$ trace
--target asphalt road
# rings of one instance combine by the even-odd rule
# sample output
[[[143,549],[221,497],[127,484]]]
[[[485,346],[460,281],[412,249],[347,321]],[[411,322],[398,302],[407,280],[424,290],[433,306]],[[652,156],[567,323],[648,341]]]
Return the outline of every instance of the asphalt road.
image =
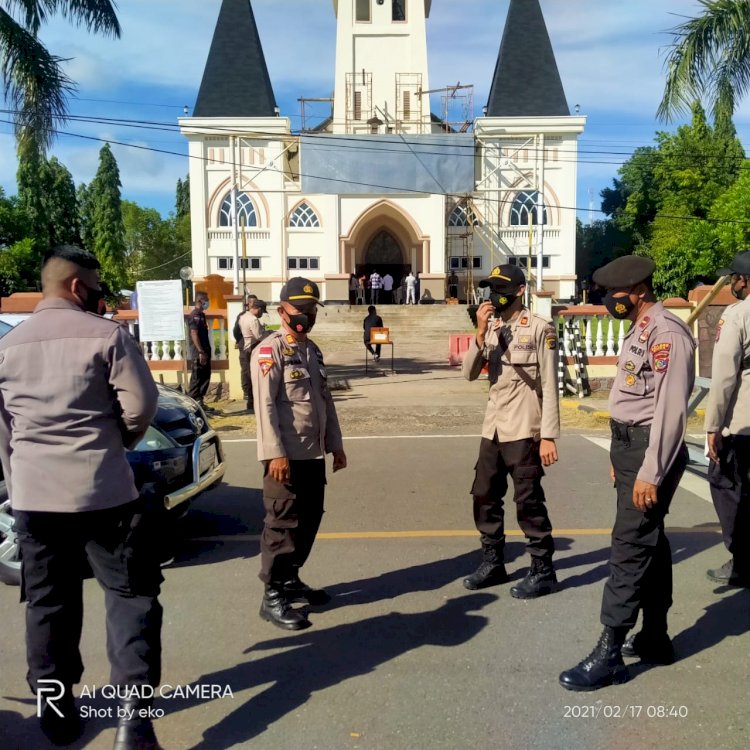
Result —
[[[593,438],[569,433],[560,441],[561,463],[549,471],[545,484],[558,543],[557,568],[563,591],[529,603],[511,599],[507,585],[469,593],[459,581],[479,561],[468,492],[478,443],[477,436],[404,438],[394,435],[347,440],[350,468],[329,478],[327,509],[320,536],[303,576],[309,583],[326,587],[334,597],[328,608],[311,611],[312,629],[287,634],[259,619],[258,536],[262,522],[259,469],[253,441],[225,442],[230,465],[226,485],[200,499],[181,527],[184,538],[176,564],[164,572],[164,683],[176,687],[217,684],[224,697],[175,697],[157,700],[157,732],[165,750],[255,748],[266,750],[496,750],[502,748],[591,750],[658,747],[671,750],[744,749],[750,744],[748,717],[750,591],[715,588],[704,571],[726,559],[703,479],[678,492],[669,519],[675,562],[675,602],[670,622],[679,659],[673,666],[648,669],[636,663],[630,683],[590,694],[570,693],[557,686],[557,675],[587,654],[599,635],[598,616],[614,503],[601,432]],[[24,682],[23,612],[16,588],[1,587],[2,626],[0,688],[0,749],[44,750],[47,746],[36,727],[34,700]],[[87,688],[107,684],[103,598],[96,582],[85,583],[86,615],[82,647]],[[79,748],[111,748],[115,721],[106,717],[89,720]],[[514,578],[522,577],[526,563],[523,540],[512,517],[507,559]],[[113,703],[98,695],[80,702],[105,714]]]

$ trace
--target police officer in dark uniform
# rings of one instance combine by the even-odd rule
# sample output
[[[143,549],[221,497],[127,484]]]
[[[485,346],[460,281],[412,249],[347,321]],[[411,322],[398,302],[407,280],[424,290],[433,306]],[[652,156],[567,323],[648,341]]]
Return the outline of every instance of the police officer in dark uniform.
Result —
[[[189,319],[190,343],[190,358],[192,363],[191,378],[187,395],[196,400],[206,412],[214,411],[205,406],[204,399],[209,387],[211,375],[211,350],[210,335],[205,312],[209,305],[208,296],[205,292],[199,292],[196,296],[194,308],[191,312]]]
[[[282,287],[278,312],[283,327],[264,339],[254,348],[251,358],[251,372],[257,424],[257,456],[264,466],[263,498],[266,515],[261,540],[261,569],[259,576],[266,586],[259,616],[283,629],[296,630],[309,626],[310,622],[301,612],[290,607],[295,601],[321,606],[331,599],[324,590],[311,588],[300,580],[299,572],[310,554],[323,515],[326,478],[325,455],[333,453],[333,472],[346,468],[347,462],[334,403],[327,382],[326,368],[321,351],[307,336],[315,322],[320,295],[317,284],[302,277],[294,277]]]
[[[688,461],[684,439],[687,420],[687,403],[694,384],[694,340],[689,328],[654,299],[651,280],[656,265],[648,258],[626,256],[609,263],[594,274],[594,281],[609,290],[603,302],[614,318],[633,322],[619,355],[617,375],[610,394],[612,478],[617,489],[617,510],[609,562],[610,574],[604,590],[600,619],[605,628],[593,652],[573,668],[560,674],[560,684],[568,690],[587,691],[625,682],[630,677],[621,656],[634,656],[651,663],[670,664],[675,658],[667,627],[667,614],[672,602],[672,559],[663,521]],[[625,640],[629,630],[634,627],[640,610],[643,616],[641,632]]]
[[[476,380],[485,364],[489,367],[490,388],[472,489],[474,521],[481,534],[482,560],[476,571],[464,579],[464,586],[471,590],[507,582],[508,578],[503,561],[505,538],[503,498],[508,488],[508,478],[512,476],[517,519],[527,538],[531,562],[526,578],[510,589],[513,598],[528,599],[548,595],[558,588],[553,563],[554,542],[541,481],[546,468],[558,461],[556,442],[560,432],[560,417],[557,384],[557,334],[549,321],[530,312],[523,303],[526,280],[522,269],[508,264],[493,268],[489,277],[480,282],[480,287],[490,287],[490,300],[482,303],[477,310],[477,334],[463,361],[463,375],[468,381]]]

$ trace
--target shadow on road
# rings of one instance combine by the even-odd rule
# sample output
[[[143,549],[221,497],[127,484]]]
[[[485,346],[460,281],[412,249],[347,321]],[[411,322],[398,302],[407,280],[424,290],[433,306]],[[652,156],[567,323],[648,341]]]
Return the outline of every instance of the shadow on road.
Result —
[[[195,682],[199,684],[229,685],[235,695],[250,688],[271,683],[269,687],[240,705],[218,723],[204,732],[203,738],[191,750],[211,750],[242,744],[261,734],[268,726],[303,706],[314,693],[371,672],[381,665],[423,646],[455,647],[470,641],[488,624],[488,618],[470,614],[496,601],[497,597],[484,592],[451,599],[435,610],[413,614],[394,612],[326,629],[315,629],[259,643],[244,652],[254,655],[264,651],[282,649],[286,651],[250,659],[231,668],[204,675]],[[160,707],[169,713],[189,709],[201,704],[196,700],[162,701]]]

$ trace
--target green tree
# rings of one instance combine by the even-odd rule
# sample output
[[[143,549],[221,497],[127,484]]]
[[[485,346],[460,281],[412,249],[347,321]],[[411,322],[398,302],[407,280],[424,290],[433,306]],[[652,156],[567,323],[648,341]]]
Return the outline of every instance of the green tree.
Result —
[[[0,247],[0,295],[7,296],[15,292],[31,289],[36,289],[38,285],[40,267],[38,255],[34,242],[31,238],[26,238],[6,247]]]
[[[0,0],[0,67],[6,103],[12,108],[18,143],[37,150],[41,157],[52,142],[56,125],[64,120],[67,114],[66,97],[74,88],[74,84],[64,73],[62,67],[64,60],[51,54],[38,37],[41,26],[52,15],[58,13],[77,26],[85,26],[89,31],[120,37],[120,28],[112,0]]]
[[[594,271],[619,256],[627,253],[626,246],[630,239],[630,234],[619,229],[612,220],[596,221],[589,225],[584,225],[577,219],[576,230],[576,273],[579,280],[590,279]]]
[[[19,207],[17,197],[7,198],[2,188],[0,186],[0,249],[9,247],[27,236],[29,223],[25,212]]]
[[[78,217],[82,246],[92,253],[94,248],[94,243],[92,231],[93,223],[93,205],[91,199],[91,190],[85,183],[81,183],[78,187],[76,194],[78,213]]]
[[[97,173],[90,186],[88,199],[91,207],[91,224],[87,229],[93,246],[88,248],[95,254],[101,265],[101,277],[114,293],[128,286],[127,261],[121,199],[121,185],[118,166],[109,144],[105,144],[100,151]]]
[[[81,240],[76,191],[73,179],[67,168],[53,156],[49,161],[44,164],[42,175],[44,217],[46,222],[47,246],[52,247],[61,244],[80,244]]]
[[[672,30],[674,38],[666,63],[667,77],[664,93],[656,115],[667,121],[676,114],[688,111],[695,100],[703,100],[714,114],[720,111],[734,113],[736,101],[746,94],[750,85],[750,0],[698,0],[704,10],[702,14],[679,25]]]
[[[190,193],[189,176],[187,176],[184,181],[178,178],[176,189],[176,195],[175,214],[178,219],[182,217],[190,214]]]

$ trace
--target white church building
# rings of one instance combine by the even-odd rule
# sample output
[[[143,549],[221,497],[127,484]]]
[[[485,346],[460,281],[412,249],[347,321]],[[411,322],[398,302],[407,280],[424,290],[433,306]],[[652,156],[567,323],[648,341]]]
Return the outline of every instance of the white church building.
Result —
[[[274,301],[288,276],[304,275],[319,283],[324,300],[346,301],[349,276],[389,271],[397,282],[412,269],[437,300],[447,296],[446,277],[454,270],[460,279],[459,298],[471,302],[477,281],[499,263],[515,263],[526,269],[532,286],[564,301],[575,297],[576,185],[577,142],[586,118],[570,114],[539,0],[511,0],[487,104],[475,118],[469,87],[430,88],[426,31],[432,0],[332,0],[337,27],[334,94],[330,102],[331,116],[312,129],[293,130],[290,119],[279,114],[250,0],[223,0],[193,115],[178,121],[189,143],[192,234],[192,266],[195,280],[220,274],[241,294],[243,285],[262,298]],[[431,112],[430,94],[445,105],[441,112]],[[473,13],[472,3],[464,3],[458,13]],[[456,102],[466,105],[456,114]]]

